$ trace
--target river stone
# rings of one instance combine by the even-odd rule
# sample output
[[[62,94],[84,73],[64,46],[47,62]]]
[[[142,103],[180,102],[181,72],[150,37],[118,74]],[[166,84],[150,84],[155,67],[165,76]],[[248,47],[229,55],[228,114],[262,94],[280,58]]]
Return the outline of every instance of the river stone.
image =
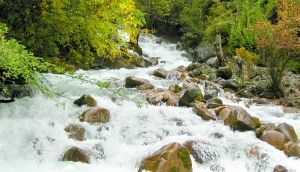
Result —
[[[201,91],[200,88],[193,88],[191,89],[190,89],[186,91],[185,92],[183,96],[179,99],[179,105],[182,106],[186,106],[190,107],[191,105],[191,103],[198,101],[203,101],[203,96]]]
[[[233,130],[246,131],[253,130],[255,129],[255,125],[252,120],[251,117],[243,108],[239,107],[231,106],[227,106],[219,112],[218,117],[218,119],[223,120],[225,125],[230,126]]]
[[[291,156],[297,157],[300,158],[300,146],[299,146],[295,143],[291,141],[289,142],[284,145],[284,152],[286,155],[290,157]]]
[[[223,78],[223,79],[227,80],[231,78],[232,76],[232,72],[231,68],[227,67],[219,67],[217,70],[217,77]]]
[[[174,93],[168,90],[151,90],[151,91],[147,93],[147,101],[151,104],[155,105],[159,105],[161,103],[166,103],[167,106],[176,106],[178,102],[178,96]]]
[[[207,110],[204,103],[202,102],[196,102],[198,103],[194,103],[193,108],[193,109],[196,113],[199,116],[204,120],[206,121],[211,120],[216,120],[216,116],[211,112]]]
[[[238,86],[233,79],[231,79],[225,80],[223,79],[219,81],[219,84],[223,86],[223,88],[228,88],[233,90],[237,90],[238,88]]]
[[[80,148],[76,147],[73,147],[68,150],[68,151],[64,153],[64,155],[62,159],[62,161],[69,161],[78,162],[87,163],[89,164],[91,160],[90,157],[91,156],[87,153],[88,152]]]
[[[91,124],[101,123],[105,123],[109,122],[110,118],[110,113],[107,109],[103,108],[91,108],[87,110],[80,115],[79,120],[82,122],[87,122]]]
[[[260,138],[261,140],[266,142],[271,145],[280,150],[283,150],[284,146],[285,136],[281,133],[277,131],[275,131],[269,130],[271,131],[267,131],[263,132],[263,133]]]
[[[97,106],[97,102],[94,98],[89,95],[84,95],[82,96],[78,99],[74,101],[74,105],[75,104],[79,106],[86,105],[90,107],[95,107]]]
[[[172,84],[169,88],[169,90],[176,94],[180,93],[181,90],[182,92],[182,87],[181,87],[177,84],[173,85]]]
[[[296,134],[294,129],[293,126],[290,125],[286,123],[282,123],[278,125],[276,129],[276,131],[278,131],[285,135],[286,141],[286,142],[291,141],[295,143],[298,143],[298,139],[297,134]]]
[[[207,107],[210,108],[216,108],[222,106],[223,104],[222,100],[218,98],[213,98],[207,101]]]
[[[204,93],[204,99],[207,101],[213,98],[218,96],[218,90],[216,89],[212,89],[208,90],[206,89]]]
[[[212,161],[216,161],[220,156],[214,149],[216,148],[212,145],[206,142],[199,140],[190,140],[188,141],[187,141],[183,144],[185,148],[187,148],[197,163],[201,164],[206,163]]]
[[[255,128],[257,128],[261,127],[261,122],[259,118],[257,117],[251,117],[252,121],[254,124]]]
[[[162,148],[151,155],[142,160],[138,171],[141,172],[144,170],[154,172],[192,172],[192,163],[189,152],[187,149],[178,143],[172,143],[162,147]]]
[[[84,128],[81,126],[77,124],[72,124],[68,125],[65,129],[66,133],[67,131],[69,135],[69,138],[75,139],[76,140],[81,141],[85,140],[85,128]]]
[[[144,89],[152,89],[155,87],[147,80],[138,78],[130,76],[131,77],[127,77],[125,80],[125,87],[130,88],[139,87],[137,88]]]
[[[158,69],[153,72],[153,74],[154,76],[165,79],[166,77],[167,79],[167,71],[165,69],[161,68]]]
[[[274,167],[273,172],[288,172],[288,171],[284,166],[278,165]]]

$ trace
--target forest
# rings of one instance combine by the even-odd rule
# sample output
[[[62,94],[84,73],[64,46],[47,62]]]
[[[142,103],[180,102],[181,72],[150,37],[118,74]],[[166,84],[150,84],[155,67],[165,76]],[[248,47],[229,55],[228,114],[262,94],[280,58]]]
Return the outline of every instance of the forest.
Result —
[[[244,172],[271,171],[278,172],[299,171],[300,146],[299,142],[300,128],[300,0],[0,0],[0,171],[23,172],[53,171],[58,172],[135,171],[170,172],[184,172],[201,171],[224,172],[240,171]]]

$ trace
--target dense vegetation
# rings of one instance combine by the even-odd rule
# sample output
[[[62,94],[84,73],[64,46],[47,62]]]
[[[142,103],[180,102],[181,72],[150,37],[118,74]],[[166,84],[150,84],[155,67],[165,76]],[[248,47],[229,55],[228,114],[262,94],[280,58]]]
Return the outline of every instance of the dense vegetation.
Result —
[[[111,0],[32,0],[28,1],[16,0],[0,0],[1,43],[0,64],[1,89],[8,83],[27,83],[41,88],[38,78],[38,72],[49,72],[50,63],[61,64],[71,64],[78,68],[89,68],[95,60],[112,62],[116,59],[126,55],[128,48],[137,47],[137,39],[141,28],[146,24],[146,28],[155,30],[156,33],[180,36],[185,48],[193,48],[207,44],[212,44],[217,35],[222,36],[222,45],[226,56],[230,58],[236,55],[241,56],[253,64],[268,67],[274,91],[278,97],[282,96],[281,82],[284,70],[288,67],[295,72],[300,72],[299,53],[299,35],[300,30],[299,19],[299,0],[185,0],[125,0],[121,1]],[[128,40],[124,39],[124,33],[129,35]]]

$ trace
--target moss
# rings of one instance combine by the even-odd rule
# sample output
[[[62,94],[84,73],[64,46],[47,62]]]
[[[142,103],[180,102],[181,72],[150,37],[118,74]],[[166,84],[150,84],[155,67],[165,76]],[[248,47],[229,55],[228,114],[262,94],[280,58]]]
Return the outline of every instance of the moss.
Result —
[[[179,168],[174,166],[172,167],[167,171],[170,172],[180,172]]]
[[[190,169],[192,166],[192,164],[189,153],[187,150],[183,149],[178,152],[178,157],[182,160],[183,164],[183,165],[186,169]]]

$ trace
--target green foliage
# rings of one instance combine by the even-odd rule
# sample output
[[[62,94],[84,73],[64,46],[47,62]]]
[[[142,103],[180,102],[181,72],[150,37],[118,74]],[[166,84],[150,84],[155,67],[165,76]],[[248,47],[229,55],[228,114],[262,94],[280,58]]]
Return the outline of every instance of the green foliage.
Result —
[[[62,57],[63,60],[81,67],[89,67],[93,62],[95,58],[103,58],[113,60],[118,55],[122,53],[120,47],[126,42],[121,38],[120,33],[127,33],[132,36],[137,35],[139,29],[145,22],[143,18],[143,14],[136,10],[134,0],[125,0],[121,1],[113,0],[94,0],[90,1],[82,0],[38,0],[34,1],[10,0],[5,0],[0,7],[1,20],[5,22],[11,30],[9,36],[20,40],[27,48],[38,56],[43,57]]]
[[[43,62],[42,59],[36,57],[31,53],[25,49],[25,47],[17,42],[16,40],[12,39],[9,40],[5,39],[4,35],[8,30],[4,24],[0,23],[0,91],[4,89],[7,84],[14,84],[12,83],[21,84],[28,84],[41,90],[44,94],[48,94],[49,92],[40,79],[40,73],[41,71],[45,72],[49,69],[54,67],[51,64]]]

